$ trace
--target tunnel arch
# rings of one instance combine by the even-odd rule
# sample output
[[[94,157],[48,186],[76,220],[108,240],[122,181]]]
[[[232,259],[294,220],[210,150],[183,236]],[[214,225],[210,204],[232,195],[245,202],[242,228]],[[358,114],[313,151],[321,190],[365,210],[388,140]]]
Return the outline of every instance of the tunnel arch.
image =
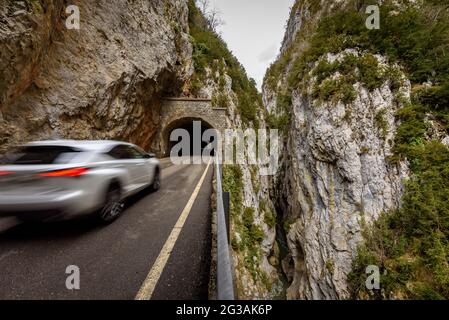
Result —
[[[199,139],[201,146],[201,152],[206,147],[208,143],[202,141],[202,137],[204,132],[209,129],[215,129],[214,126],[207,121],[199,117],[182,117],[174,120],[167,125],[163,131],[163,138],[165,147],[163,151],[165,157],[169,157],[171,153],[171,149],[181,140],[175,141],[170,141],[171,134],[174,130],[179,129],[185,130],[189,133],[190,137],[190,155],[194,155],[193,144],[195,140]],[[200,133],[198,137],[194,135],[194,127],[195,123],[199,125]]]
[[[167,154],[169,147],[169,135],[172,130],[177,127],[182,127],[185,122],[195,120],[201,121],[204,127],[216,129],[221,135],[229,125],[228,113],[228,109],[224,108],[217,108],[213,106],[210,99],[186,98],[187,97],[171,98],[164,97],[161,102],[160,116],[157,133],[151,145],[151,150],[161,157],[165,157],[169,156],[169,153]]]

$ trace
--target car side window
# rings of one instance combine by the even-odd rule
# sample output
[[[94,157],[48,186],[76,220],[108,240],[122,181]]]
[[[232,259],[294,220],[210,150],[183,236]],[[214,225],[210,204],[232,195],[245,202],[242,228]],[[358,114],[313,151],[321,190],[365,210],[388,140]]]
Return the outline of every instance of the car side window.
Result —
[[[146,155],[147,154],[140,149],[141,148],[135,147],[130,147],[131,151],[134,156],[135,159],[144,159]]]
[[[124,145],[120,145],[115,147],[110,151],[108,152],[108,156],[109,155],[115,159],[123,160],[126,159],[134,159],[134,155],[130,152],[129,147]]]

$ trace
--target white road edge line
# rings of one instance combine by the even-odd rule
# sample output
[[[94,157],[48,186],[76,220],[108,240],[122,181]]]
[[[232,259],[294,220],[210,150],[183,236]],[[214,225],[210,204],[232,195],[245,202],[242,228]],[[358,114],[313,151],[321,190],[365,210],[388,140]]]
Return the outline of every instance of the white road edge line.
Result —
[[[166,241],[160,253],[143,283],[134,300],[150,300],[161,275],[169,259],[177,240],[188,217],[195,201],[205,180],[208,170],[211,164],[210,160],[202,176],[184,209],[181,214],[170,235]]]

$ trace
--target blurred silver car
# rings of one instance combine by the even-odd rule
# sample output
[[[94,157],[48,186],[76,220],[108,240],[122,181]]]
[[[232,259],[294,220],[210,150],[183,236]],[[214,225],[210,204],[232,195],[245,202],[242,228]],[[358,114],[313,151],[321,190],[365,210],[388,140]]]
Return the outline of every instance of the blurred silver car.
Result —
[[[122,212],[124,207],[124,199],[147,188],[157,191],[161,186],[160,173],[160,165],[154,154],[147,153],[138,147],[128,143],[113,141],[49,141],[33,142],[17,148],[0,159],[0,216],[15,216],[24,221],[35,220],[43,221],[67,219],[76,216],[95,213],[103,222],[110,222],[117,218]]]

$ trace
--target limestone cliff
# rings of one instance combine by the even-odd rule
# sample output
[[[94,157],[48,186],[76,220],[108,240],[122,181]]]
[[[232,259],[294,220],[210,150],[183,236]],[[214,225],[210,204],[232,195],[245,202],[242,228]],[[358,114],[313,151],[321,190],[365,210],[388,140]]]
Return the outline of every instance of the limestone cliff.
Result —
[[[123,139],[148,147],[155,132],[158,120],[159,97],[165,90],[173,94],[182,90],[182,85],[192,72],[191,58],[192,48],[188,38],[188,13],[187,2],[182,0],[160,1],[75,1],[80,11],[80,30],[65,28],[67,2],[60,0],[20,1],[1,0],[0,8],[0,152],[12,145],[35,139],[58,138],[91,139]]]
[[[390,211],[400,205],[403,188],[402,181],[409,175],[406,162],[391,162],[393,142],[398,125],[395,114],[402,105],[398,98],[410,99],[410,84],[399,68],[380,55],[372,55],[354,48],[315,54],[311,39],[317,31],[317,23],[338,7],[342,8],[346,5],[344,1],[301,1],[296,2],[289,21],[280,58],[271,68],[267,74],[264,85],[264,102],[273,120],[272,126],[283,126],[285,137],[283,147],[282,169],[273,181],[273,195],[277,201],[278,211],[282,213],[283,228],[288,242],[288,254],[283,258],[282,265],[289,282],[287,293],[288,299],[342,299],[348,297],[347,275],[352,269],[352,261],[362,240],[363,227],[375,221],[381,213]],[[365,76],[371,72],[376,73],[375,85],[367,80]]]

